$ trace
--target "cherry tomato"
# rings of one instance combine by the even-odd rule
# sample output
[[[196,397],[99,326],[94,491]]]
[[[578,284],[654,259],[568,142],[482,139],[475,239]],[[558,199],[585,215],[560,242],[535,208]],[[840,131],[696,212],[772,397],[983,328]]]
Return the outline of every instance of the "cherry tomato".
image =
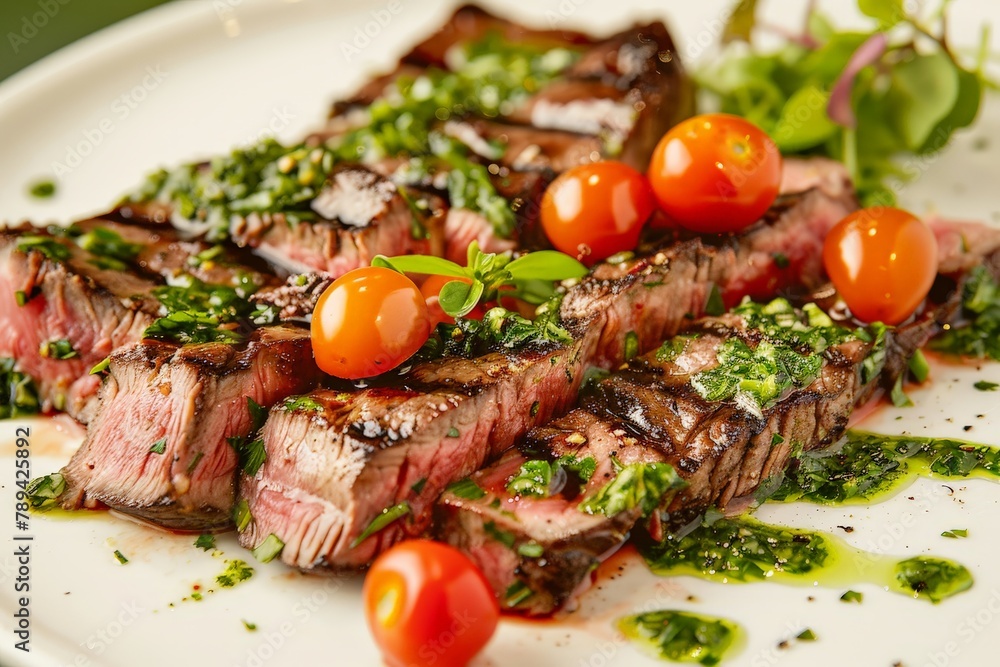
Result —
[[[495,631],[500,615],[499,607],[491,588],[483,575],[466,556],[451,546],[427,540],[412,540],[397,545],[384,553],[374,562],[365,579],[363,593],[367,621],[389,667],[462,667],[485,646]]]
[[[542,199],[541,220],[544,231],[555,248],[588,264],[593,264],[614,254],[635,248],[643,225],[656,206],[648,184],[641,174],[623,163],[614,161],[603,161],[575,167],[563,173],[550,184]]]
[[[938,264],[938,252],[935,236],[928,226],[910,213],[896,208],[879,207],[857,211],[842,220],[831,230],[824,243],[823,259],[827,273],[855,317],[866,322],[880,321],[893,326],[908,318],[926,297],[936,277]]]
[[[431,322],[426,303],[419,289],[409,278],[393,270],[379,267],[367,267],[351,271],[335,281],[319,298],[312,318],[311,333],[314,356],[319,367],[331,375],[347,379],[356,379],[374,376],[396,367],[417,351],[429,337]]]
[[[666,133],[655,148],[648,172],[649,181],[661,208],[675,222],[687,229],[702,233],[730,233],[738,231],[760,219],[778,195],[782,174],[782,158],[776,145],[765,132],[745,119],[726,114],[704,114],[684,121]]]

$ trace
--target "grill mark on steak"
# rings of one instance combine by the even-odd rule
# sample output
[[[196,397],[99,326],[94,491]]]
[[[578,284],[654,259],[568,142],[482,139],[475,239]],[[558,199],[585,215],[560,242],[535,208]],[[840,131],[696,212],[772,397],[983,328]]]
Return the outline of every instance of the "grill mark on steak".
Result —
[[[238,272],[257,284],[267,285],[276,282],[275,278],[240,263],[242,257],[226,249],[214,262],[191,267],[187,259],[211,247],[203,243],[182,241],[174,230],[162,225],[141,226],[121,224],[117,219],[100,217],[75,223],[76,229],[83,233],[102,228],[117,233],[127,242],[141,245],[141,249],[126,271],[102,269],[91,262],[96,258],[69,239],[26,226],[0,233],[0,355],[16,358],[19,369],[31,376],[38,384],[44,410],[63,409],[85,424],[93,415],[100,378],[89,374],[91,368],[116,350],[137,342],[148,325],[159,315],[160,304],[151,292],[182,269],[205,281],[231,284]],[[25,235],[41,236],[68,249],[69,259],[63,261],[47,257],[37,250],[21,251],[16,248]],[[40,351],[44,342],[67,339],[79,356],[59,361],[43,357]],[[30,298],[24,306],[18,306],[14,297],[19,290]]]
[[[308,330],[286,325],[258,328],[246,343],[238,346],[221,343],[179,346],[171,343],[149,340],[111,355],[108,377],[100,392],[100,405],[88,429],[86,440],[62,472],[68,488],[59,500],[68,509],[106,506],[174,529],[199,530],[223,528],[229,525],[235,490],[236,452],[226,439],[248,437],[251,426],[247,397],[266,407],[316,384],[322,375],[313,362]],[[166,450],[160,455],[149,449],[163,438]]]

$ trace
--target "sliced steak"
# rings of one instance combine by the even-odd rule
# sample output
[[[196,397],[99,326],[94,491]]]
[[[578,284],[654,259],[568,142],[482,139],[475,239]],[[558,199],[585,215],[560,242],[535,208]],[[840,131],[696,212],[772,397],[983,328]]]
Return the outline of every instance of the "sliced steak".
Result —
[[[308,330],[288,325],[259,328],[243,345],[215,343],[182,346],[149,340],[111,355],[109,374],[100,394],[100,405],[88,429],[86,440],[62,472],[67,486],[60,500],[67,509],[107,507],[177,530],[204,530],[229,526],[235,489],[237,454],[229,440],[249,437],[253,422],[248,398],[266,408],[292,394],[299,393],[318,382],[321,374],[313,362]]]
[[[442,226],[445,207],[440,199],[430,194],[404,192],[391,181],[364,167],[347,165],[334,171],[311,205],[319,220],[292,223],[282,214],[255,214],[234,220],[230,227],[230,236],[238,246],[253,248],[263,258],[291,273],[324,272],[335,278],[351,270],[368,264],[378,254],[393,256],[408,254],[442,254]]]
[[[725,509],[745,505],[766,478],[782,472],[795,452],[827,446],[839,439],[856,404],[868,399],[876,384],[894,381],[882,368],[902,369],[917,344],[929,336],[934,318],[924,318],[914,325],[921,335],[909,337],[910,347],[877,343],[873,331],[863,337],[849,336],[849,329],[824,329],[822,340],[836,343],[816,354],[805,336],[798,342],[774,331],[809,320],[785,307],[765,325],[741,314],[703,320],[655,351],[629,362],[624,369],[597,383],[579,408],[546,426],[532,430],[516,451],[445,492],[436,510],[438,536],[465,551],[487,575],[498,596],[510,608],[530,615],[549,614],[590,584],[590,572],[626,541],[635,523],[645,515],[649,520],[642,524],[657,538],[715,506]],[[785,390],[772,396],[751,393],[713,394],[719,386],[720,349],[729,355],[728,344],[778,360],[793,380]],[[752,383],[762,381],[743,365],[725,381]],[[661,466],[666,463],[687,483],[678,493]],[[602,491],[619,502],[594,503]],[[594,474],[588,478],[578,471],[585,460]],[[902,365],[890,362],[893,355],[902,355]],[[840,343],[834,336],[838,330],[848,337]]]
[[[496,352],[472,359],[448,358],[418,365],[393,386],[342,391],[320,390],[272,411],[262,432],[268,458],[255,477],[243,476],[239,491],[248,504],[253,519],[240,537],[242,545],[255,548],[272,533],[284,541],[283,562],[302,568],[355,568],[365,566],[375,555],[397,541],[421,534],[429,526],[434,501],[448,484],[467,475],[506,449],[526,430],[567,409],[575,399],[586,354],[578,341],[567,347],[549,347],[512,353]],[[394,522],[362,539],[375,521],[389,511],[402,513]]]
[[[242,534],[243,544],[256,546],[273,533],[285,542],[284,561],[303,568],[364,566],[377,553],[404,537],[418,534],[428,526],[432,501],[448,485],[504,451],[520,436],[546,414],[557,414],[573,403],[582,368],[595,363],[613,368],[625,360],[627,350],[637,353],[653,348],[703,312],[712,285],[750,285],[747,276],[775,270],[771,241],[779,235],[800,273],[785,272],[774,280],[783,285],[823,283],[820,263],[799,260],[797,243],[822,244],[822,236],[849,206],[850,195],[822,220],[812,222],[813,208],[801,212],[797,207],[832,201],[815,188],[806,197],[785,202],[784,214],[723,246],[709,246],[695,240],[674,244],[627,264],[596,267],[594,276],[569,289],[561,312],[576,340],[570,347],[544,356],[496,353],[475,359],[449,358],[415,367],[406,377],[396,379],[392,387],[319,393],[313,397],[319,410],[275,410],[263,430],[268,461],[257,475],[240,486],[254,517],[253,527]],[[380,515],[406,501],[407,515],[373,537],[354,543]],[[761,254],[768,258],[764,266],[740,263]],[[726,290],[727,297],[738,298],[735,287]],[[459,437],[445,437],[452,427]]]
[[[160,313],[160,303],[152,292],[182,270],[206,281],[259,286],[275,283],[274,277],[243,265],[232,252],[200,243],[181,241],[174,230],[164,226],[138,226],[121,224],[114,219],[98,218],[77,222],[70,230],[56,229],[57,234],[25,227],[0,233],[0,356],[15,357],[19,369],[32,377],[38,385],[45,410],[65,410],[84,423],[92,416],[100,378],[89,374],[91,368],[116,350],[138,341],[146,328]],[[70,352],[55,357],[49,350],[49,344],[65,340]],[[210,250],[214,259],[193,264],[190,260]],[[94,253],[84,249],[80,243],[92,248]],[[118,257],[107,254],[109,247]]]

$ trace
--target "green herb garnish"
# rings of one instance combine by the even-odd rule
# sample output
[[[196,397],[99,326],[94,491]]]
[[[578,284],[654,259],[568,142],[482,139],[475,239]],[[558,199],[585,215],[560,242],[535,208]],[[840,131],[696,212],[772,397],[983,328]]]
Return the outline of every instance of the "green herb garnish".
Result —
[[[237,532],[242,532],[248,527],[252,520],[252,515],[248,503],[245,499],[241,499],[234,507],[233,512],[233,518]]]
[[[839,30],[816,8],[811,6],[804,34],[791,36],[775,51],[766,52],[752,43],[750,50],[734,48],[695,75],[702,88],[712,94],[721,110],[748,118],[774,138],[783,154],[825,155],[846,163],[865,206],[892,206],[895,201],[894,181],[908,180],[920,174],[920,170],[901,165],[897,158],[909,165],[946,147],[954,132],[969,125],[976,119],[987,82],[984,67],[988,50],[981,48],[975,63],[963,63],[946,44],[946,1],[937,12],[918,12],[897,1],[858,0],[859,10],[872,19],[864,30]],[[743,11],[734,14],[728,35],[749,42],[756,2],[742,2]]]
[[[485,497],[486,493],[477,483],[470,478],[466,478],[451,484],[445,490],[460,498],[468,500],[478,500]]]
[[[214,534],[200,534],[194,543],[194,546],[205,551],[209,551],[215,549],[216,545],[216,539]]]
[[[814,632],[814,631],[809,628],[806,628],[796,635],[796,638],[801,641],[816,641],[817,637]]]
[[[978,381],[973,385],[976,390],[982,391],[994,391],[1000,388],[1000,384],[992,382],[986,381]]]
[[[47,258],[53,261],[65,261],[70,258],[71,252],[67,246],[48,236],[32,235],[19,237],[17,246],[17,250],[24,252],[35,251],[39,252]]]
[[[118,562],[123,565],[128,563],[129,559],[119,550],[115,550],[114,555]]]
[[[846,603],[856,603],[861,604],[863,601],[863,594],[860,592],[852,590],[847,590],[840,598],[840,600]]]
[[[252,550],[252,554],[256,560],[262,563],[268,563],[281,553],[285,543],[272,532],[262,543]]]
[[[685,484],[671,465],[664,463],[632,463],[619,470],[615,478],[582,502],[579,507],[580,511],[589,514],[601,514],[610,517],[639,507],[643,516],[648,516],[661,505],[669,492],[682,488]]]
[[[895,568],[895,579],[897,587],[904,592],[912,593],[914,598],[925,598],[935,604],[947,598],[967,590],[973,583],[972,575],[964,566],[944,559],[920,556],[900,561]]]
[[[964,538],[968,537],[968,529],[951,529],[953,530],[948,530],[941,533],[942,537],[954,539],[960,538]]]
[[[967,324],[949,329],[931,341],[930,348],[948,354],[1000,360],[1000,286],[985,267],[977,267],[969,273],[963,288],[962,313]]]
[[[167,445],[167,440],[165,437],[158,440],[151,445],[148,451],[155,454],[161,455],[165,453],[166,443]]]
[[[289,411],[304,411],[321,412],[323,409],[323,405],[316,400],[308,396],[288,397],[284,402],[285,409]]]
[[[410,504],[406,500],[396,505],[383,509],[380,514],[375,517],[358,537],[353,540],[350,546],[352,549],[356,547],[369,537],[383,530],[395,522],[410,514],[411,510]]]
[[[741,634],[739,626],[728,620],[712,618],[681,611],[664,610],[648,612],[626,617],[617,621],[616,626],[627,638],[635,643],[646,653],[657,659],[674,662],[693,663],[709,666],[719,665]]]
[[[59,496],[65,491],[66,485],[64,477],[59,473],[54,473],[30,480],[25,490],[28,503],[33,510],[40,511],[48,510],[57,506]]]
[[[49,179],[45,179],[32,183],[29,187],[28,192],[33,198],[40,199],[50,199],[56,194],[56,186],[55,182]]]
[[[227,562],[226,570],[221,574],[216,576],[216,581],[222,588],[230,588],[241,582],[248,580],[253,576],[254,570],[244,560],[235,559]],[[256,556],[256,549],[253,554]]]
[[[0,419],[7,419],[36,414],[40,409],[41,405],[37,389],[33,381],[28,375],[15,370],[16,359],[8,357],[0,357]]]

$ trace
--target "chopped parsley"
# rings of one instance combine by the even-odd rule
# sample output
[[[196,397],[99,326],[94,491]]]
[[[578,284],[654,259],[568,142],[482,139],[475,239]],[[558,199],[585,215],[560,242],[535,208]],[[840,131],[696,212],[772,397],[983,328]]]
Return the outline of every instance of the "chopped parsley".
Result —
[[[33,381],[28,375],[15,370],[16,359],[8,357],[0,357],[0,419],[7,419],[36,414],[40,409],[41,405],[37,389]]]
[[[974,384],[974,388],[980,391],[994,391],[1000,388],[1000,384],[992,382],[986,381],[978,381]]]
[[[155,454],[161,455],[165,453],[166,443],[167,445],[167,440],[165,437],[158,440],[151,445],[148,451]]]
[[[247,437],[234,436],[227,438],[227,442],[232,446],[237,454],[241,469],[250,477],[254,477],[267,458],[263,438],[252,438],[260,430],[267,418],[267,410],[247,395],[246,399],[251,422]]]
[[[238,584],[251,578],[255,571],[243,560],[236,559],[227,561],[227,566],[223,573],[216,576],[216,581],[218,585],[224,588],[231,588]]]
[[[257,629],[257,625],[244,619],[241,619],[243,625],[248,632],[255,632]]]
[[[288,397],[284,402],[285,409],[289,411],[304,411],[321,412],[323,409],[323,405],[316,400],[308,396]]]
[[[123,565],[128,563],[129,559],[119,550],[115,550],[114,555],[118,562]]]
[[[39,511],[49,510],[57,506],[59,496],[65,491],[66,485],[65,478],[59,473],[54,473],[37,478],[29,482],[25,490],[28,503],[32,509]]]
[[[816,641],[817,637],[812,629],[806,628],[796,635],[796,638],[801,641]]]
[[[427,478],[423,477],[413,484],[410,488],[413,493],[419,495],[427,484]]]
[[[55,182],[50,179],[42,179],[31,184],[28,189],[29,195],[36,199],[50,199],[56,194],[57,188]]]
[[[963,566],[952,561],[937,558],[918,556],[901,561],[895,565],[895,582],[898,589],[911,594],[915,598],[925,598],[936,604],[943,600],[966,590],[972,586],[973,580],[971,573]]]
[[[545,498],[552,495],[553,479],[561,476],[561,472],[575,474],[581,483],[586,484],[593,475],[596,469],[596,460],[592,457],[586,457],[578,460],[574,455],[565,455],[553,461],[539,460],[531,460],[525,461],[506,486],[508,493],[516,496]]]
[[[640,508],[642,516],[648,516],[660,506],[669,492],[677,490],[685,485],[672,466],[666,463],[633,463],[618,469],[616,477],[583,501],[578,510],[588,514],[601,514],[611,517],[636,508]]]
[[[248,503],[246,499],[242,499],[233,507],[233,517],[236,529],[239,532],[243,532],[250,524],[252,520],[252,515]]]
[[[486,496],[486,492],[474,481],[470,477],[450,484],[445,490],[460,498],[467,500],[478,500]]]
[[[284,547],[284,543],[276,534],[270,533],[265,540],[252,550],[252,554],[256,560],[262,563],[268,563],[280,554]]]
[[[863,594],[860,592],[852,590],[847,590],[840,598],[841,601],[847,603],[856,603],[861,604],[863,601]]]
[[[215,549],[216,545],[216,537],[212,534],[205,533],[198,536],[194,542],[194,546],[205,551],[209,551]]]
[[[451,438],[457,438],[461,435],[459,430],[455,427],[450,427],[446,434],[446,437]]]
[[[47,236],[35,235],[21,236],[18,241],[17,250],[23,252],[36,251],[53,261],[65,261],[69,259],[71,255],[71,251],[67,246],[52,238]]]
[[[544,548],[542,545],[535,542],[528,542],[518,546],[517,551],[518,554],[526,558],[540,558],[544,553]]]
[[[948,530],[941,533],[942,537],[954,539],[960,538],[964,538],[968,537],[968,529],[951,529],[953,530]]]
[[[39,352],[42,357],[59,360],[64,360],[74,358],[79,356],[77,352],[73,347],[71,342],[67,339],[59,339],[42,343]]]
[[[972,270],[965,281],[962,300],[962,315],[968,324],[950,328],[931,341],[930,348],[948,354],[1000,360],[1000,286],[985,267],[980,266]]]
[[[154,296],[160,300],[163,316],[153,322],[144,332],[144,337],[168,340],[186,344],[214,342],[235,343],[242,341],[244,336],[238,329],[239,325],[247,321],[254,309],[247,299],[248,294],[244,288],[204,283],[191,275],[183,275],[174,284],[157,287],[153,291]]]
[[[77,243],[80,247],[94,255],[94,259],[90,261],[99,267],[98,268],[121,271],[127,269],[128,264],[134,261],[144,246],[127,242],[117,233],[109,229],[101,227],[96,227],[77,238]]]
[[[732,621],[704,616],[681,611],[663,610],[642,613],[622,618],[617,621],[616,626],[626,638],[634,643],[646,653],[659,660],[690,663],[711,666],[720,664],[741,635],[740,627]]]
[[[353,540],[350,546],[352,549],[358,546],[365,540],[378,533],[397,521],[412,513],[409,502],[405,501],[393,506],[384,509],[375,517],[358,537]]]

